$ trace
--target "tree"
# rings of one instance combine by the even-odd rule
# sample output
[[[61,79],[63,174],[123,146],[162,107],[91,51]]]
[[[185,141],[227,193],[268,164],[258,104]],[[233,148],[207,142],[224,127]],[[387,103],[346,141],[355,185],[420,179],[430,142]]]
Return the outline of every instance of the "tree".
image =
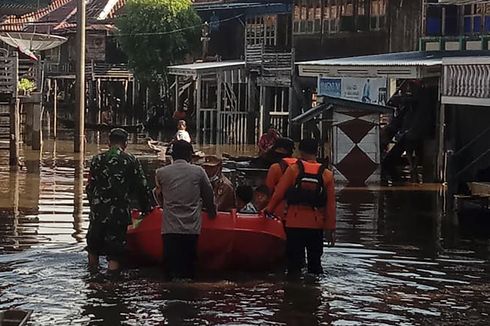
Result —
[[[184,58],[198,49],[201,26],[201,20],[192,6],[190,0],[128,0],[123,14],[116,19],[117,37],[122,49],[128,57],[130,66],[134,69],[138,79],[147,85],[167,85],[166,71],[168,66],[183,62]]]

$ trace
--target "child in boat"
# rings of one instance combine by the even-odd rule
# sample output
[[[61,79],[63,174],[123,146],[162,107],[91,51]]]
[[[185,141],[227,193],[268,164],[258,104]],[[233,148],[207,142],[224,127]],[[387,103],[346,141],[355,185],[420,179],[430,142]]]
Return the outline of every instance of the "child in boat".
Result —
[[[257,209],[254,205],[252,201],[253,201],[254,193],[252,186],[242,185],[236,188],[236,197],[237,211],[240,213],[247,213],[251,214],[256,213],[259,211]]]
[[[180,120],[179,119],[177,128],[178,130],[175,136],[175,140],[177,141],[180,140],[184,140],[190,143],[191,141],[190,135],[189,134],[186,130],[186,124],[185,120]]]
[[[254,198],[253,200],[255,208],[259,211],[262,211],[267,205],[270,199],[270,193],[268,188],[266,185],[262,185],[258,187],[257,187],[254,192]]]

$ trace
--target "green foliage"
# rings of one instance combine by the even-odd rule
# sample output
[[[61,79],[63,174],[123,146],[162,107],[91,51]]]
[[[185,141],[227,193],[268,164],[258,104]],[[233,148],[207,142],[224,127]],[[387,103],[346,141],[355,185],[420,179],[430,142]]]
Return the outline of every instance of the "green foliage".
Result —
[[[118,40],[123,50],[128,57],[130,66],[134,69],[136,74],[140,80],[147,83],[166,81],[166,67],[183,62],[184,58],[198,48],[201,28],[201,20],[191,5],[191,0],[128,0],[126,5],[124,14],[119,17],[116,22]]]
[[[26,78],[22,78],[18,83],[18,90],[23,92],[25,93],[29,93],[35,90],[36,89],[36,85],[35,82],[30,80]]]

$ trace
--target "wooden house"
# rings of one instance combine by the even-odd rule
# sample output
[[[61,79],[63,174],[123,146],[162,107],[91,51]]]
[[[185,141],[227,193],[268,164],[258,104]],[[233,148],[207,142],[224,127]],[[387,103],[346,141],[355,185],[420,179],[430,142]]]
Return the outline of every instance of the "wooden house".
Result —
[[[87,3],[86,65],[87,93],[87,105],[89,112],[96,112],[98,108],[104,109],[110,106],[131,112],[130,108],[135,102],[135,90],[137,85],[132,72],[128,69],[126,57],[118,47],[113,34],[115,18],[125,4],[126,0],[92,0]],[[25,32],[64,36],[69,40],[59,47],[40,53],[41,61],[44,69],[45,87],[50,94],[49,99],[54,99],[54,92],[56,92],[56,98],[62,98],[61,107],[73,108],[74,99],[73,86],[75,81],[76,39],[77,0],[54,0],[47,7],[19,16],[8,16],[0,23],[0,32]],[[100,114],[92,114],[95,120],[100,119]],[[65,111],[69,120],[71,116],[70,109]]]

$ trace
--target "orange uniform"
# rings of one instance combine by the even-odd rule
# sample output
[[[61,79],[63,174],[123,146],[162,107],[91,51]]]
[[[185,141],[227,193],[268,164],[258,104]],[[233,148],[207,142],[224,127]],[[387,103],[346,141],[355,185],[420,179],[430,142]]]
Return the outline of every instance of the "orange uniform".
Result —
[[[266,179],[266,185],[271,193],[271,194],[274,192],[275,188],[288,167],[293,164],[297,162],[297,158],[285,158],[279,163],[272,164],[268,171],[268,173]]]
[[[322,175],[323,185],[326,192],[326,203],[320,207],[314,207],[302,204],[298,205],[294,204],[289,204],[287,209],[286,218],[286,228],[293,228],[321,229],[330,230],[335,230],[336,226],[336,213],[334,181],[332,171],[325,169]],[[274,212],[276,208],[286,197],[286,193],[295,186],[297,180],[300,173],[300,169],[299,164],[292,164],[286,171],[275,188],[274,193],[266,210]],[[302,161],[305,173],[314,174],[318,174],[321,167],[320,163]]]
[[[266,183],[265,183],[269,190],[271,195],[274,193],[275,189],[279,182],[282,177],[289,166],[297,162],[297,158],[285,158],[279,163],[272,164],[268,171],[266,179]],[[281,201],[277,206],[273,212],[277,216],[284,220],[285,216],[286,205],[285,201]]]

